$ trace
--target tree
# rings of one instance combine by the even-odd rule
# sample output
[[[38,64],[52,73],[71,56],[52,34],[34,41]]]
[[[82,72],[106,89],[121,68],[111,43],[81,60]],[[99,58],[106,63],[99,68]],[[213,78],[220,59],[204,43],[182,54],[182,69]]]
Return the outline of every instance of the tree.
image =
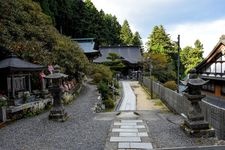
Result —
[[[114,76],[116,72],[121,72],[122,70],[125,66],[122,61],[120,56],[118,54],[114,53],[109,53],[108,58],[107,56],[107,61],[103,63],[105,64],[105,65],[110,67],[110,68],[114,74]]]
[[[185,46],[187,47],[183,48],[180,54],[182,64],[184,65],[185,70],[185,74],[187,74],[189,70],[190,70],[199,64],[203,59],[203,44],[198,40],[196,40],[194,44],[195,46],[194,48],[190,46]]]
[[[52,64],[58,64],[65,68],[66,73],[70,75],[77,75],[79,70],[85,72],[88,65],[88,60],[79,47],[78,44],[72,42],[71,39],[60,34],[55,28],[52,23],[51,18],[43,13],[41,7],[37,3],[30,0],[10,0],[12,1],[4,0],[0,0],[0,43],[5,47],[13,52],[19,56],[31,62],[45,65]]]
[[[143,45],[142,44],[141,38],[139,33],[137,32],[136,31],[132,39],[132,45],[139,46]]]
[[[131,45],[132,43],[132,41],[133,35],[128,22],[126,19],[123,23],[122,28],[121,26],[120,37],[122,44],[127,45]]]
[[[34,0],[39,2],[42,8],[47,15],[51,16],[53,22],[55,26],[59,31],[65,35],[70,36],[74,38],[86,38],[90,37],[95,38],[96,44],[105,45],[116,45],[120,44],[120,32],[121,26],[118,21],[116,17],[109,14],[105,14],[103,10],[98,11],[94,5],[90,0],[80,1],[82,0]]]
[[[172,63],[170,58],[165,54],[159,53],[146,53],[145,52],[144,57],[146,61],[145,64],[145,68],[149,69],[149,67],[148,67],[151,60],[151,65],[153,66],[152,73],[153,76],[158,80],[163,83],[165,83],[167,81],[175,80],[176,78],[176,72],[174,71],[174,67]]]
[[[146,46],[147,44],[147,48],[149,52],[158,53],[162,53],[166,54],[173,53],[175,49],[174,50],[174,45],[171,40],[169,36],[169,34],[167,34],[163,26],[161,25],[159,26],[155,26],[153,29],[152,33],[149,35],[148,40]]]
[[[163,26],[161,25],[159,26],[155,26],[153,29],[152,33],[149,35],[148,40],[146,44],[148,51],[149,55],[152,55],[156,57],[163,62],[167,62],[169,64],[164,66],[166,67],[164,68],[169,68],[172,70],[165,69],[167,70],[160,70],[158,71],[163,73],[161,74],[166,76],[162,77],[156,77],[158,78],[162,78],[161,81],[172,80],[176,77],[176,74],[174,75],[175,72],[177,72],[177,57],[178,53],[177,52],[177,48],[176,43],[171,40],[169,34],[167,34]],[[169,76],[166,75],[164,71],[168,71]],[[154,65],[158,65],[157,63]],[[160,72],[158,75],[160,76]],[[171,79],[168,78],[171,77]],[[160,58],[161,57],[163,58]]]

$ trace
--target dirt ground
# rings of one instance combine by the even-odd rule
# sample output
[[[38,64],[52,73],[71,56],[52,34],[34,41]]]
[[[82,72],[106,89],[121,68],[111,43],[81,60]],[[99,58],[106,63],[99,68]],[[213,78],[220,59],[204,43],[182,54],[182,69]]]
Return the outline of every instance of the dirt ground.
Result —
[[[136,109],[139,110],[150,110],[163,109],[167,109],[159,99],[151,99],[149,94],[151,94],[146,92],[148,91],[145,91],[141,85],[136,81],[131,81],[133,82],[130,82],[132,88],[135,94],[137,99],[136,100],[137,104],[136,102]]]

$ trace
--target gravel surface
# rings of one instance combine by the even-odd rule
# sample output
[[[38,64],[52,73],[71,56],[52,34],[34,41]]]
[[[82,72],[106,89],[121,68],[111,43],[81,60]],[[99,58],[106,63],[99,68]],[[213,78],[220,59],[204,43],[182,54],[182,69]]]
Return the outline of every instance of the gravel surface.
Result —
[[[170,112],[154,111],[150,111],[147,113],[143,114],[141,113],[144,119],[146,119],[149,130],[150,137],[152,140],[153,146],[156,148],[164,148],[175,147],[179,147],[188,146],[186,147],[193,146],[201,146],[212,145],[216,144],[217,140],[216,138],[191,138],[186,135],[180,128],[180,124],[183,122],[183,118]]]
[[[71,149],[74,150],[99,150],[104,149],[105,141],[110,127],[111,121],[107,120],[96,120],[94,119],[96,115],[92,109],[97,101],[97,97],[96,86],[92,85],[86,84],[80,94],[73,103],[65,107],[66,111],[70,115],[68,120],[65,122],[56,122],[48,120],[48,116],[49,112],[39,115],[35,117],[22,119],[8,125],[0,130],[0,150],[17,150],[22,149],[26,150],[30,149],[35,150],[33,149],[40,150],[38,149],[45,150]]]

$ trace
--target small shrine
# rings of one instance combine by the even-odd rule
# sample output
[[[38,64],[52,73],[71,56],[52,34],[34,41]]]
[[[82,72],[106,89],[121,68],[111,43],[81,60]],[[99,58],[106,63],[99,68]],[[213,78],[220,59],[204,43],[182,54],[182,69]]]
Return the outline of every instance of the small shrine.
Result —
[[[20,105],[24,103],[25,98],[27,98],[26,101],[33,101],[36,97],[31,95],[32,90],[31,85],[31,73],[34,72],[38,72],[44,69],[45,67],[40,65],[34,64],[26,61],[19,58],[16,55],[12,54],[11,55],[0,61],[0,71],[1,75],[0,82],[1,82],[0,89],[0,94],[2,95],[6,95],[8,98],[8,104],[11,105],[16,106]]]
[[[189,100],[191,105],[189,107],[188,111],[187,116],[184,121],[185,122],[181,124],[181,128],[185,131],[184,132],[191,136],[196,137],[214,137],[215,135],[215,130],[209,126],[209,123],[204,120],[204,116],[203,116],[201,108],[199,104],[199,103],[203,97],[204,98],[206,96],[201,94],[201,87],[208,82],[198,77],[198,76],[195,69],[193,69],[189,71],[189,77],[184,81],[180,81],[186,86],[187,86],[186,90],[184,92],[184,96]]]

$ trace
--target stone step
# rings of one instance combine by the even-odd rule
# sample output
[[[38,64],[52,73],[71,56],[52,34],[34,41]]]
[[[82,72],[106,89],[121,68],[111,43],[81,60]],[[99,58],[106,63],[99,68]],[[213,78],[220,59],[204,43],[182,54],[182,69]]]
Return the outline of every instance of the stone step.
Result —
[[[142,120],[121,120],[121,123],[133,123],[144,122]]]
[[[135,132],[138,132],[138,129],[124,129],[118,128],[114,128],[113,127],[112,132],[133,132],[131,133]]]
[[[123,125],[132,126],[133,125],[137,125],[137,123],[135,122],[122,122],[124,123],[120,122],[114,122],[114,125],[119,126]]]
[[[110,142],[141,142],[141,141],[140,137],[111,137],[110,140]]]
[[[142,129],[146,127],[143,125],[139,125],[131,126],[123,125],[119,128],[129,129],[133,129],[137,128],[135,129],[142,128]]]
[[[134,136],[141,137],[148,137],[148,133],[146,132],[130,133],[129,132],[127,133],[119,133],[119,136],[122,137],[136,137]]]
[[[121,149],[129,149],[127,148],[134,149],[153,149],[152,144],[150,143],[132,143],[134,142],[130,143],[124,143],[120,142],[118,145],[118,148]]]

